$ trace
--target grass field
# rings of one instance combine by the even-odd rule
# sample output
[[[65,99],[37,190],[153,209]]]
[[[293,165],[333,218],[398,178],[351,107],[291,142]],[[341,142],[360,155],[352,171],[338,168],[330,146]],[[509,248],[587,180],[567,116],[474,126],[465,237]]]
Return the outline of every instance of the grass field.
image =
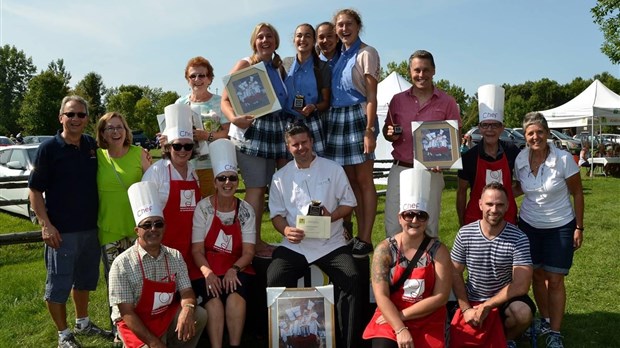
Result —
[[[584,245],[575,255],[574,265],[566,281],[568,296],[566,312],[562,333],[567,347],[620,347],[616,334],[620,324],[620,260],[618,256],[620,244],[620,211],[619,207],[620,179],[616,178],[597,177],[593,179],[584,179],[584,190],[586,203]],[[45,275],[42,243],[0,246],[0,311],[2,318],[0,325],[0,347],[56,347],[56,333],[42,299]],[[441,239],[450,247],[457,231],[457,223],[454,205],[456,180],[454,173],[446,173],[446,190],[442,197],[441,232]],[[97,322],[107,327],[108,310],[104,282],[101,277],[99,289],[91,295],[91,316]],[[27,219],[0,212],[0,233],[37,230],[37,226],[31,224]],[[384,236],[383,223],[383,213],[384,199],[380,197],[372,243],[377,244]],[[265,239],[271,242],[279,242],[280,236],[272,227],[267,215],[263,216],[263,231]],[[85,347],[111,347],[110,343],[94,339],[80,339]],[[68,311],[70,323],[74,320],[72,307]],[[266,318],[254,318],[250,312],[247,320],[263,320]],[[542,338],[539,346],[545,347]],[[521,347],[529,346],[522,343]]]

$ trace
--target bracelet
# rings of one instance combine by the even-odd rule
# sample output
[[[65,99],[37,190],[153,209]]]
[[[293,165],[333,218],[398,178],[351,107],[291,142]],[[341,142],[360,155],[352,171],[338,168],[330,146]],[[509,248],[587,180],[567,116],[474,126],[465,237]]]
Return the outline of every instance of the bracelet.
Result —
[[[463,315],[467,310],[473,309],[472,308],[474,307],[469,307],[463,310],[462,308],[461,311]]]
[[[236,274],[237,273],[241,272],[242,268],[235,264],[234,263],[231,267],[235,272],[236,270]]]
[[[578,225],[575,229],[583,232],[584,231],[584,227],[579,227]]]
[[[408,330],[408,327],[406,326],[403,327],[395,331],[396,336],[397,335],[401,333],[402,331],[407,330]]]
[[[184,304],[183,307],[185,307],[195,309],[195,305],[190,303],[186,303],[188,304]]]
[[[207,140],[208,142],[212,142],[213,140],[213,132],[210,132]]]

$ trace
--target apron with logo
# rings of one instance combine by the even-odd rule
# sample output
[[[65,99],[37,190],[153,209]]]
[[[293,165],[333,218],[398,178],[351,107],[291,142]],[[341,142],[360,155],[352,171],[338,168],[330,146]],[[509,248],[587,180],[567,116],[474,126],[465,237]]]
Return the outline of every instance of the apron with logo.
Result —
[[[179,301],[174,301],[176,289],[176,283],[170,273],[167,255],[164,254],[166,265],[167,274],[166,281],[155,281],[147,279],[140,254],[137,255],[142,273],[143,285],[142,292],[139,300],[134,309],[135,312],[150,332],[157,337],[161,337],[168,329],[175,316],[180,303]],[[120,334],[126,347],[130,348],[134,348],[142,347],[145,343],[140,340],[129,328],[123,320],[117,321],[117,327]]]
[[[432,295],[435,283],[435,271],[433,262],[429,261],[425,267],[415,267],[408,278],[400,289],[390,294],[390,299],[399,310],[409,307],[419,301]],[[405,324],[408,328],[413,338],[414,347],[419,348],[429,347],[436,348],[443,348],[445,345],[444,333],[445,328],[446,312],[445,306],[442,306],[434,312],[424,317],[406,321]],[[363,334],[363,339],[382,338],[387,338],[396,341],[396,335],[391,326],[387,323],[380,325],[376,323],[377,318],[382,314],[378,307],[371,320],[367,326]],[[398,261],[394,268],[394,274],[392,278],[392,283],[395,283],[401,276],[406,269]],[[400,250],[398,251],[396,260],[400,260]],[[426,257],[430,260],[430,256],[426,252]]]
[[[499,182],[505,187],[508,194],[508,209],[505,214],[504,219],[512,224],[516,224],[517,212],[517,208],[511,186],[512,186],[511,173],[506,154],[504,154],[500,160],[494,162],[490,162],[483,160],[478,155],[476,175],[473,187],[470,192],[470,198],[465,212],[464,223],[467,224],[478,220],[482,218],[482,213],[479,207],[479,200],[481,196],[483,187],[487,184],[493,182]]]
[[[168,169],[170,177],[170,188],[167,202],[163,211],[166,224],[168,227],[162,241],[164,245],[177,250],[180,252],[187,266],[190,279],[194,279],[202,275],[200,271],[195,265],[191,251],[191,244],[193,220],[193,215],[200,192],[199,187],[195,179],[190,181],[182,180],[173,180],[171,170],[169,165]]]
[[[500,348],[504,348],[508,345],[504,334],[503,325],[498,308],[493,308],[489,313],[483,322],[482,326],[474,327],[465,322],[463,314],[461,310],[457,310],[451,322],[450,331],[450,348],[471,347]],[[471,302],[472,307],[482,302]]]
[[[216,214],[214,214],[212,223],[204,242],[205,254],[209,266],[216,276],[223,276],[242,255],[242,242],[241,225],[238,219],[238,214],[240,202],[237,198],[233,225],[224,225]],[[254,274],[253,268],[249,265],[244,271],[245,273]],[[217,211],[217,195],[214,198],[214,210]]]

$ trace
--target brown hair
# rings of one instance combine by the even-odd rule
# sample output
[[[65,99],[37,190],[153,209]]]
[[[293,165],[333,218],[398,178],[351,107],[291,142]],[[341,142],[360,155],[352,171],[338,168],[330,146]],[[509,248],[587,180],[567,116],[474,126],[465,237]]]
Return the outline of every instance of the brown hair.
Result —
[[[333,18],[334,25],[337,21],[337,17],[341,15],[346,15],[352,17],[358,25],[359,27],[360,33],[361,31],[363,26],[362,21],[360,14],[356,11],[352,9],[348,8],[350,9],[342,9],[337,12],[336,13]]]
[[[133,136],[131,131],[125,118],[120,113],[114,112],[108,112],[101,117],[98,121],[97,128],[96,140],[98,147],[103,149],[107,149],[109,145],[103,136],[107,124],[111,119],[116,117],[120,119],[122,123],[125,130],[125,138],[123,146],[126,147],[132,144]]]

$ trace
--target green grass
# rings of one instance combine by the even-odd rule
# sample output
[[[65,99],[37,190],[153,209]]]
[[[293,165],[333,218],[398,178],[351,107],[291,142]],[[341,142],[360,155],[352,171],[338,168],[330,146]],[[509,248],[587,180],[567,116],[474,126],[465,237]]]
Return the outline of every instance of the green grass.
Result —
[[[571,273],[566,279],[568,299],[562,332],[568,347],[620,347],[616,336],[620,315],[620,261],[619,255],[620,217],[619,205],[620,189],[620,178],[597,177],[583,180],[586,207],[585,220],[584,246],[576,253]],[[0,312],[2,316],[0,327],[0,347],[53,347],[56,341],[56,333],[43,301],[45,274],[42,243],[0,246]],[[443,194],[440,237],[450,247],[457,231],[457,221],[455,212],[456,180],[454,173],[446,173],[446,188]],[[91,316],[96,322],[108,327],[108,314],[105,282],[101,276],[98,290],[91,295]],[[30,223],[26,218],[0,212],[0,233],[38,230],[37,226]],[[373,235],[373,243],[377,243],[384,237],[383,214],[384,198],[380,197],[378,210]],[[279,242],[281,237],[273,228],[266,213],[263,217],[263,236],[269,242]],[[111,347],[109,343],[99,340],[80,339],[85,347]],[[68,316],[71,324],[74,320],[74,312],[71,304],[68,305]],[[249,314],[249,321],[256,319]],[[542,339],[538,342],[543,347],[544,343]],[[520,346],[527,347],[527,343]]]

